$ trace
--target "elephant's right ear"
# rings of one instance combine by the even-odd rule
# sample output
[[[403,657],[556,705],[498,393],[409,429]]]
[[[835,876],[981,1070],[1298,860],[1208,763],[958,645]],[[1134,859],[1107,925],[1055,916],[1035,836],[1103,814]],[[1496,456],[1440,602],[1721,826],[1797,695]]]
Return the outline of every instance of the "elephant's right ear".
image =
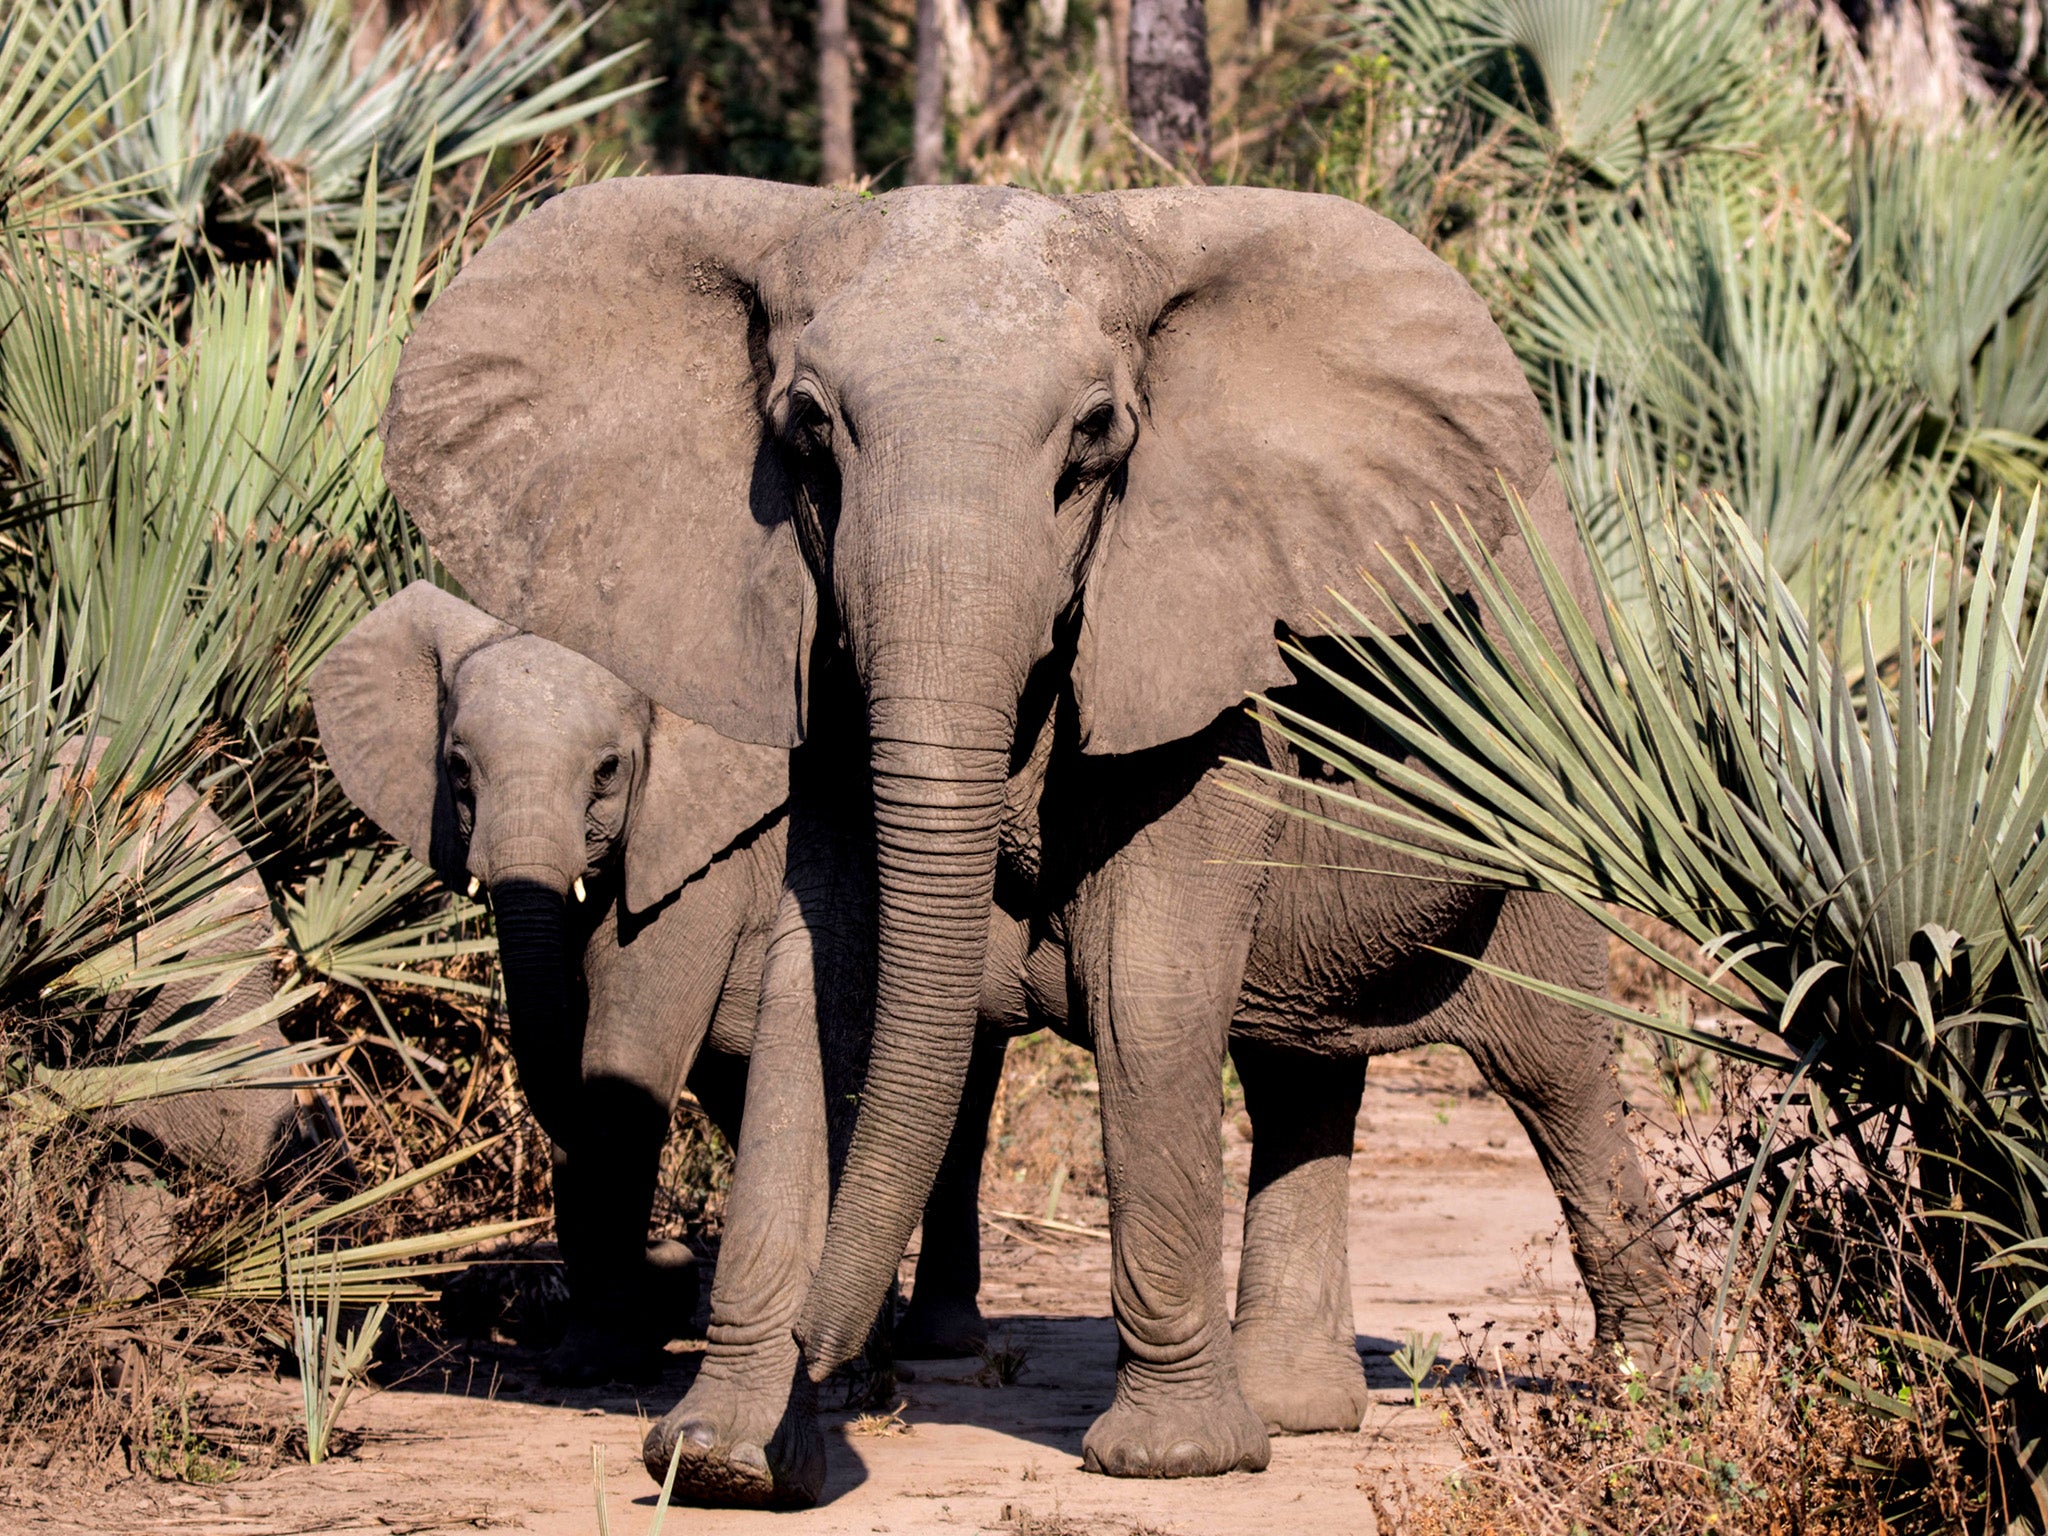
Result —
[[[764,420],[766,313],[758,292],[762,277],[794,234],[845,194],[716,176],[615,179],[563,193],[491,241],[431,305],[405,347],[382,425],[387,481],[447,567],[479,602],[519,626],[587,655],[661,703],[736,739],[787,748],[802,736],[802,671],[812,610],[808,577],[795,542],[789,490]]]
[[[373,611],[332,647],[312,673],[308,685],[324,750],[342,791],[381,828],[452,883],[460,882],[466,860],[456,838],[452,803],[440,762],[445,687],[462,660],[482,645],[514,634],[513,628],[425,581],[416,581]]]

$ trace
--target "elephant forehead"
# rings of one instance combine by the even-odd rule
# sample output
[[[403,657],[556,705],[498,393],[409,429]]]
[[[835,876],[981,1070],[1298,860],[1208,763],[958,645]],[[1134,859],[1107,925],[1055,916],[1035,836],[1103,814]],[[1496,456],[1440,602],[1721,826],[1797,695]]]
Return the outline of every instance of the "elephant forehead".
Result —
[[[1026,337],[1047,341],[1070,330],[1085,333],[1091,321],[1048,258],[1046,229],[1063,216],[1059,206],[1043,196],[998,188],[915,188],[872,201],[862,212],[862,258],[851,270],[839,269],[831,292],[815,294],[801,349],[814,366],[853,361],[843,353],[873,356],[877,349],[920,353],[941,364],[973,340],[1014,344]],[[833,266],[822,252],[801,261],[806,270],[821,275]]]
[[[489,727],[539,729],[564,736],[615,732],[629,722],[645,719],[647,700],[606,669],[578,653],[536,635],[521,634],[482,648],[462,662],[454,688],[457,727],[466,731]]]
[[[864,201],[860,215],[872,233],[870,251],[883,257],[896,252],[909,255],[998,258],[1012,250],[1030,249],[1041,244],[1042,231],[1064,215],[1059,203],[1042,195],[1017,188],[954,185],[909,188]]]

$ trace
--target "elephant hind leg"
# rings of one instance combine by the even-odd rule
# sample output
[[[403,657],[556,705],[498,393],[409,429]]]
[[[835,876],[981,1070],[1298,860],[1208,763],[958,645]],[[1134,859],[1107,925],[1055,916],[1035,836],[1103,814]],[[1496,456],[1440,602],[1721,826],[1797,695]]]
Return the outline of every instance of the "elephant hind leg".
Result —
[[[1625,1106],[1616,1077],[1612,1026],[1600,1017],[1492,977],[1473,974],[1445,1009],[1453,1028],[1445,1037],[1468,1049],[1488,1084],[1509,1103],[1529,1135],[1563,1208],[1575,1259],[1595,1308],[1597,1337],[1603,1344],[1620,1343],[1647,1360],[1668,1361],[1689,1338],[1671,1268],[1672,1238],[1649,1189],[1637,1151],[1623,1129]],[[1593,993],[1605,988],[1606,944],[1600,926],[1552,896],[1510,895],[1485,952],[1489,963]]]
[[[1331,1059],[1237,1040],[1230,1047],[1243,1084],[1254,1141],[1233,1338],[1240,1383],[1247,1401],[1272,1433],[1355,1431],[1369,1403],[1366,1379],[1355,1343],[1348,1255],[1348,1179],[1366,1059]]]
[[[1008,1042],[1004,1034],[985,1031],[977,1038],[964,1096],[938,1177],[924,1210],[921,1245],[910,1304],[894,1336],[894,1352],[899,1359],[940,1359],[975,1355],[987,1344],[988,1326],[977,1304],[981,1276],[979,1242],[979,1189],[990,1115],[999,1085]]]

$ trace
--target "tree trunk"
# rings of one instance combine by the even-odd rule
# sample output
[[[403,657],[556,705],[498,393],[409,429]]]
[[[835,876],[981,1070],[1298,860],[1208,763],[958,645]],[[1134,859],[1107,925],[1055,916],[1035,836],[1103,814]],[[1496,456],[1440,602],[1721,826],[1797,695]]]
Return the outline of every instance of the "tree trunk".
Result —
[[[1098,48],[1107,43],[1107,55],[1101,64],[1101,73],[1111,92],[1114,108],[1127,115],[1129,103],[1127,76],[1130,38],[1131,0],[1108,0],[1107,17],[1098,14]]]
[[[1952,122],[1973,102],[1989,99],[1988,86],[1965,41],[1964,30],[1953,0],[1824,0],[1818,12],[1821,34],[1840,65],[1850,94],[1873,116],[1927,123]]]
[[[1204,0],[1131,0],[1127,87],[1132,124],[1140,139],[1170,162],[1205,166],[1209,147],[1210,66],[1208,56]]]
[[[942,179],[945,129],[944,109],[946,88],[943,41],[938,0],[916,0],[916,65],[912,149],[908,181],[916,185],[936,184]]]
[[[820,0],[817,33],[821,134],[822,180],[829,185],[852,184],[856,175],[853,128],[854,90],[848,0]]]

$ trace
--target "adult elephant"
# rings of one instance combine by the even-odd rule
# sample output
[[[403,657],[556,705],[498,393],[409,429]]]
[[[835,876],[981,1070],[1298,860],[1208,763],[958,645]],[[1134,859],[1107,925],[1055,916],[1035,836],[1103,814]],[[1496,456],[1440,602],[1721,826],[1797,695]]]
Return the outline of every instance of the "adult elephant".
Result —
[[[1552,1074],[1541,1044],[1556,1015],[1501,1006],[1427,946],[1484,949],[1574,980],[1598,974],[1598,940],[1519,898],[1415,878],[1278,880],[1273,855],[1340,864],[1279,812],[1232,793],[1227,759],[1266,750],[1238,706],[1247,690],[1289,683],[1275,631],[1314,631],[1324,592],[1384,547],[1412,546],[1455,570],[1431,505],[1460,508],[1518,590],[1537,589],[1502,483],[1521,491],[1551,556],[1585,578],[1536,404],[1503,338],[1467,285],[1394,225],[1344,200],[1247,189],[1162,190],[1059,199],[998,188],[915,189],[878,198],[717,178],[623,180],[565,194],[492,243],[434,305],[406,349],[384,425],[389,480],[449,566],[490,611],[588,654],[679,713],[744,741],[830,741],[866,763],[794,797],[787,891],[764,969],[754,1065],[852,1005],[873,1010],[873,1048],[828,1226],[820,1199],[721,1262],[720,1283],[776,1246],[815,1273],[804,1299],[727,1331],[728,1352],[792,1383],[780,1423],[728,1380],[703,1380],[658,1434],[685,1433],[699,1494],[779,1476],[808,1387],[861,1348],[942,1160],[971,1059],[994,901],[1065,952],[1065,1008],[1097,1048],[1120,1352],[1115,1400],[1085,1437],[1087,1464],[1120,1475],[1193,1475],[1265,1464],[1266,1428],[1246,1399],[1219,1276],[1218,1072],[1231,1023],[1261,1069],[1253,1111],[1268,1164],[1246,1246],[1311,1259],[1277,1267],[1239,1301],[1245,1374],[1269,1382],[1341,1372],[1328,1292],[1342,1266],[1342,1198],[1328,1189],[1366,1053],[1412,1039],[1417,1021],[1462,1005],[1481,1050],[1528,1052],[1518,1104],[1561,1188],[1611,1332],[1662,1268],[1618,1259],[1612,1178],[1626,1158],[1583,1084],[1584,1028]],[[736,1185],[812,1177],[821,1153],[775,1168],[751,1104]],[[1324,920],[1271,930],[1292,953],[1260,950],[1260,911],[1292,903]]]

